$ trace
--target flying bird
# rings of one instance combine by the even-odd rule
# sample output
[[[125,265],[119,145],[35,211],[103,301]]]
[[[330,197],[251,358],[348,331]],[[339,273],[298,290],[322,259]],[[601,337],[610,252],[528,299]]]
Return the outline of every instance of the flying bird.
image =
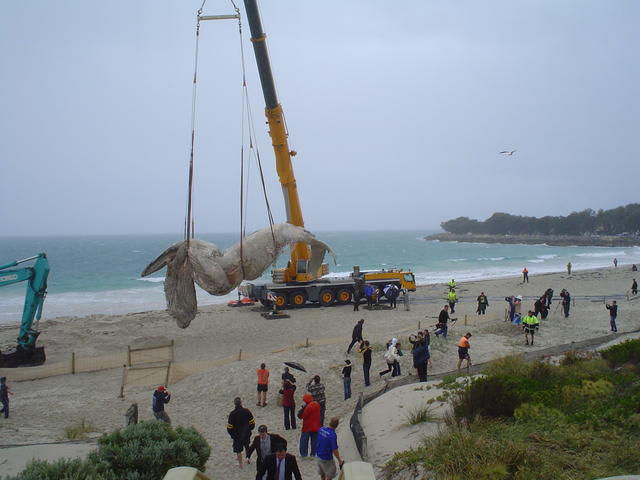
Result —
[[[512,156],[516,151],[517,150],[513,150],[511,151],[503,151],[499,152],[500,154],[509,155],[507,156]]]

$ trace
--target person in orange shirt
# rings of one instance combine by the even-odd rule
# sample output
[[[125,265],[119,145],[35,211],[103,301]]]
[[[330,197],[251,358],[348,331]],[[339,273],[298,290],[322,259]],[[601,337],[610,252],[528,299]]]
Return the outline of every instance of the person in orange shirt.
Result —
[[[256,371],[257,375],[257,406],[261,406],[263,407],[267,405],[267,400],[266,400],[268,388],[269,370],[267,370],[265,365],[263,362]]]
[[[529,273],[527,268],[525,267],[522,272],[523,276],[523,282],[521,283],[529,283],[528,273]]]
[[[468,372],[471,365],[471,359],[468,351],[470,347],[469,338],[473,335],[468,332],[459,340],[458,345],[458,353],[459,357],[457,365],[458,372],[460,370],[463,360],[467,360],[467,370]]]

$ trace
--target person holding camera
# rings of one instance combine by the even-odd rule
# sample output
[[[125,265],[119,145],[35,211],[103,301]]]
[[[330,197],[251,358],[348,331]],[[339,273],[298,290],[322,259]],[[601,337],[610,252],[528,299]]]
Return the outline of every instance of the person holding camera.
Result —
[[[165,404],[169,403],[171,396],[170,394],[162,384],[153,392],[152,403],[152,408],[154,416],[157,419],[165,422],[171,424],[170,418],[164,409]]]

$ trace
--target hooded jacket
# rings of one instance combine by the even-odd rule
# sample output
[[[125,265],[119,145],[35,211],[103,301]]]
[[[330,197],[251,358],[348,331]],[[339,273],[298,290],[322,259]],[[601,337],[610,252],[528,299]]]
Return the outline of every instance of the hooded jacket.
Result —
[[[313,396],[308,393],[302,396],[305,404],[302,410],[298,413],[298,417],[303,421],[301,432],[316,432],[321,428],[320,419],[320,404],[313,400]]]

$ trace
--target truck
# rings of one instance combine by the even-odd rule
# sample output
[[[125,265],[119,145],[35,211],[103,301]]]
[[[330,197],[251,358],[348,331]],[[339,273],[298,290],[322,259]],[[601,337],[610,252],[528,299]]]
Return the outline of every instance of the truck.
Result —
[[[0,287],[18,283],[23,281],[27,283],[23,313],[17,343],[14,350],[6,352],[0,352],[0,368],[13,368],[23,366],[34,366],[43,364],[46,359],[44,347],[35,345],[40,334],[34,326],[34,319],[41,320],[43,306],[47,291],[47,282],[49,271],[49,264],[45,252],[37,255],[8,263],[0,266]],[[35,259],[34,265],[20,268],[12,268],[21,264]]]
[[[273,269],[272,274],[272,283],[264,284],[245,284],[240,287],[240,293],[250,298],[261,301],[265,306],[274,303],[277,307],[294,306],[301,306],[308,302],[319,303],[324,306],[349,303],[355,290],[362,282],[382,288],[386,285],[392,284],[409,291],[416,291],[415,278],[412,272],[395,269],[367,272],[360,272],[357,266],[348,278],[323,278],[329,273],[328,264],[322,264],[317,271],[310,271],[309,267],[311,254],[309,245],[298,243],[291,247],[290,260],[285,268]],[[282,106],[279,102],[272,72],[264,33],[256,0],[244,0],[253,47],[265,102],[265,113],[276,161],[276,168],[283,193],[288,223],[304,228],[304,221],[293,168],[292,159],[297,153],[289,149],[287,129]]]

